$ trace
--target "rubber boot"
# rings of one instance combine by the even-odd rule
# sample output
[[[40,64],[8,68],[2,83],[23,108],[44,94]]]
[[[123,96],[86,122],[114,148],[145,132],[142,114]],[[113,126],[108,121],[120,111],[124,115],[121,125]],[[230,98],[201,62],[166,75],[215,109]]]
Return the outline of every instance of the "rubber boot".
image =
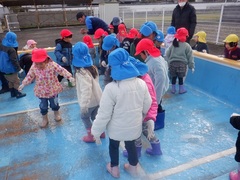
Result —
[[[163,110],[163,111],[158,113],[156,119],[155,123],[154,130],[156,130],[164,128],[165,113],[165,110]]]
[[[187,90],[185,90],[184,85],[179,85],[179,94],[183,94],[187,92]]]
[[[174,94],[176,93],[176,86],[177,85],[173,84],[172,85],[171,93]]]
[[[128,163],[124,164],[124,169],[133,177],[137,177],[138,176],[137,165],[135,166],[129,165],[131,164]]]
[[[105,132],[103,132],[100,136],[100,138],[105,138]]]
[[[24,93],[22,93],[15,89],[14,88],[17,100],[19,98],[25,97],[27,95]]]
[[[88,128],[87,131],[87,136],[85,136],[81,139],[85,142],[88,143],[94,143],[95,141],[92,134],[91,133],[91,128]]]
[[[162,155],[162,153],[160,145],[160,141],[159,140],[156,142],[151,143],[151,147],[153,148],[148,148],[146,149],[146,153],[150,155]]]
[[[231,180],[240,180],[240,171],[236,172],[232,171],[232,173],[231,171],[229,175],[230,179]]]
[[[47,114],[42,116],[42,122],[38,125],[42,128],[45,128],[48,124],[48,115]]]
[[[137,154],[139,159],[141,157],[141,153],[142,145],[140,146],[136,146]],[[128,154],[127,150],[123,150],[123,155],[124,157],[128,157]]]
[[[59,111],[54,111],[54,117],[55,121],[58,121],[56,122],[61,121],[61,116]]]
[[[117,166],[111,167],[111,165],[109,162],[106,167],[108,172],[115,178],[119,178],[120,176],[119,166]]]
[[[16,92],[14,88],[10,88],[11,97],[16,97]]]

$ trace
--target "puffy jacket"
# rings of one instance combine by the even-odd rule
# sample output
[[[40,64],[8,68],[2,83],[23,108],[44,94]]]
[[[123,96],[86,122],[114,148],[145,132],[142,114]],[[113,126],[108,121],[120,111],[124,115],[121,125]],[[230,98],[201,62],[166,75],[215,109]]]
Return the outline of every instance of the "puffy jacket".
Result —
[[[0,44],[0,71],[7,74],[15,73],[21,70],[21,68],[19,64],[17,54],[15,49],[11,47],[7,47]]]
[[[126,80],[118,81],[114,81],[106,85],[101,98],[100,105],[96,118],[93,122],[91,133],[96,137],[100,137],[101,133],[106,129],[110,138],[119,141],[129,141],[134,140],[140,137],[142,132],[142,124],[144,116],[148,111],[152,102],[147,86],[145,82],[139,78],[131,78]]]
[[[66,42],[60,39],[57,39],[56,42],[56,47],[54,53],[55,54],[57,63],[62,66],[70,66],[72,62],[73,55],[72,54],[72,44],[68,42]],[[63,57],[66,57],[67,58],[67,62],[65,64],[62,60]]]
[[[92,35],[94,34],[97,29],[102,28],[104,31],[109,32],[108,27],[108,25],[101,19],[97,17],[91,16],[86,16],[85,23],[87,27],[88,30],[87,34]]]

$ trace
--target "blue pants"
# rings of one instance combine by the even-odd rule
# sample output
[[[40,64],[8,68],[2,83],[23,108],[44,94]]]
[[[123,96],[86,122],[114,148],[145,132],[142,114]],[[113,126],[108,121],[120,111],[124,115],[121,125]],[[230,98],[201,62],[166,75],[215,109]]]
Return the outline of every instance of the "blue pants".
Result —
[[[50,98],[40,98],[40,103],[39,108],[40,106],[40,112],[42,115],[46,115],[48,112],[48,101],[50,104],[50,108],[54,111],[58,111],[60,107],[58,101],[58,94],[57,96]]]

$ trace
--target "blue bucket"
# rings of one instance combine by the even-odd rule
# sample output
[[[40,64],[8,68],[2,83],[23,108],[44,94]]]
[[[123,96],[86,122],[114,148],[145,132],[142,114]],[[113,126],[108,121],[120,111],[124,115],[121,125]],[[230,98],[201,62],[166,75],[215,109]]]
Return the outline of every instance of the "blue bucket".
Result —
[[[156,130],[164,128],[165,113],[165,110],[161,111],[163,112],[158,113],[156,119],[155,123],[155,127],[154,130]]]

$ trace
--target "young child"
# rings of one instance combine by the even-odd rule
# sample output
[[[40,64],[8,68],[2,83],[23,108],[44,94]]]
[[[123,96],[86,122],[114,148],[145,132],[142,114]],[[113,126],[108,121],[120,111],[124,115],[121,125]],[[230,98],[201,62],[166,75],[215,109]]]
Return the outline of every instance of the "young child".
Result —
[[[148,66],[148,73],[154,85],[156,91],[156,95],[158,106],[158,112],[155,124],[155,130],[162,128],[163,128],[165,116],[165,110],[163,110],[162,105],[162,98],[163,96],[167,91],[169,87],[168,67],[167,63],[163,57],[162,58],[160,50],[156,48],[152,40],[147,38],[144,38],[137,44],[135,56],[136,55],[140,54],[141,57]]]
[[[130,52],[130,46],[131,44],[137,36],[138,34],[138,30],[135,28],[131,28],[126,38],[124,38],[121,44],[121,47],[125,49],[129,54]]]
[[[223,42],[224,42],[224,48],[225,46],[224,53],[225,58],[227,58],[233,60],[240,60],[240,48],[238,47],[238,43],[239,39],[237,35],[235,34],[231,34],[227,36]]]
[[[23,50],[32,50],[37,48],[37,42],[31,39],[27,41],[27,43],[23,48]]]
[[[118,48],[109,54],[109,66],[111,66],[111,75],[114,81],[106,85],[101,98],[100,105],[97,116],[94,122],[91,130],[93,135],[96,140],[96,143],[100,143],[100,135],[106,128],[108,133],[110,142],[109,143],[109,152],[111,161],[107,165],[107,170],[113,177],[118,178],[120,177],[119,166],[119,147],[120,141],[124,141],[128,154],[129,165],[128,163],[124,165],[125,170],[133,176],[137,176],[138,172],[137,167],[139,167],[136,148],[134,140],[140,137],[142,130],[142,121],[149,109],[152,102],[148,90],[146,83],[139,78],[137,78],[140,74],[134,65],[129,60],[129,53],[122,48]]]
[[[201,31],[197,32],[196,34],[194,34],[193,38],[196,44],[192,47],[192,49],[198,51],[198,52],[209,53],[208,47],[206,43],[206,38],[207,34],[203,31]]]
[[[230,177],[230,180],[239,180],[240,178],[240,114],[233,113],[230,118],[230,122],[233,127],[238,130],[239,130],[237,140],[235,146],[236,144],[236,148],[235,161],[239,163],[238,164],[237,173],[233,171],[229,173]]]
[[[114,32],[114,26],[110,24],[108,27],[110,28],[108,28],[110,33],[111,34],[115,34],[116,35]]]
[[[166,56],[166,60],[168,61],[171,80],[172,86],[171,92],[174,94],[176,93],[176,81],[178,77],[179,87],[179,94],[182,94],[187,92],[183,84],[183,78],[186,76],[187,66],[194,72],[194,60],[191,46],[187,43],[186,42],[188,35],[188,30],[185,28],[179,28],[175,34],[175,38],[172,45],[167,49]]]
[[[96,55],[96,51],[93,43],[92,40],[91,36],[87,35],[86,34],[83,38],[83,42],[88,46],[89,50],[89,54],[90,54],[94,65],[97,66],[96,59],[95,61]]]
[[[130,57],[130,62],[136,67],[140,74],[140,76],[139,76],[146,84],[152,100],[152,103],[150,108],[143,122],[142,131],[143,135],[148,139],[150,143],[152,148],[148,148],[146,149],[146,153],[152,155],[162,155],[162,152],[160,147],[160,143],[159,139],[155,136],[154,131],[154,123],[156,120],[158,106],[156,98],[156,94],[154,86],[152,81],[149,75],[147,74],[148,70],[148,66],[142,62],[132,57]],[[141,137],[139,137],[135,142],[136,147],[139,158],[141,156],[141,152],[142,146]],[[128,155],[126,150],[124,150],[123,154],[126,158]]]
[[[167,49],[171,46],[174,39],[175,39],[174,35],[176,34],[176,30],[174,26],[169,26],[167,29],[167,34],[165,38],[164,39],[165,49],[165,53]]]
[[[47,51],[44,49],[34,49],[32,52],[32,58],[33,64],[29,71],[27,75],[22,82],[22,85],[19,86],[19,91],[21,91],[25,86],[29,84],[35,79],[36,85],[35,83],[34,91],[35,95],[40,99],[40,112],[42,115],[42,122],[38,125],[42,128],[46,127],[47,126],[49,121],[48,118],[48,103],[50,103],[50,108],[54,111],[55,121],[60,121],[61,117],[59,111],[58,95],[61,91],[62,93],[63,88],[57,78],[56,74],[59,74],[70,80],[70,82],[74,83],[74,79],[70,73],[52,60],[50,58],[47,54]]]
[[[118,33],[116,35],[117,40],[118,39],[121,44],[122,42],[127,36],[128,35],[127,32],[125,24],[119,24],[118,27]]]
[[[157,30],[157,34],[154,40],[154,43],[157,48],[161,51],[161,55],[164,56],[165,52],[165,48],[162,48],[162,46],[164,42],[164,35],[162,31],[161,30]]]
[[[99,77],[97,68],[94,66],[90,55],[88,47],[84,43],[80,42],[79,42],[74,45],[73,52],[73,65],[76,69],[76,85],[78,100],[79,105],[81,109],[81,118],[87,131],[87,135],[82,138],[83,141],[88,143],[93,142],[95,142],[91,133],[92,122],[95,118],[97,113],[102,92],[101,88],[99,84]],[[106,134],[102,134],[101,137],[104,138]]]
[[[57,63],[67,70],[69,72],[73,75],[71,66],[72,62],[72,46],[71,41],[72,43],[72,37],[73,33],[70,30],[66,29],[62,29],[60,33],[61,39],[57,39],[55,40],[56,44],[56,47],[54,53],[55,54]],[[60,83],[64,77],[60,75],[58,75],[58,79]],[[70,81],[68,81],[68,85],[69,87],[73,87],[73,83],[72,85]]]

